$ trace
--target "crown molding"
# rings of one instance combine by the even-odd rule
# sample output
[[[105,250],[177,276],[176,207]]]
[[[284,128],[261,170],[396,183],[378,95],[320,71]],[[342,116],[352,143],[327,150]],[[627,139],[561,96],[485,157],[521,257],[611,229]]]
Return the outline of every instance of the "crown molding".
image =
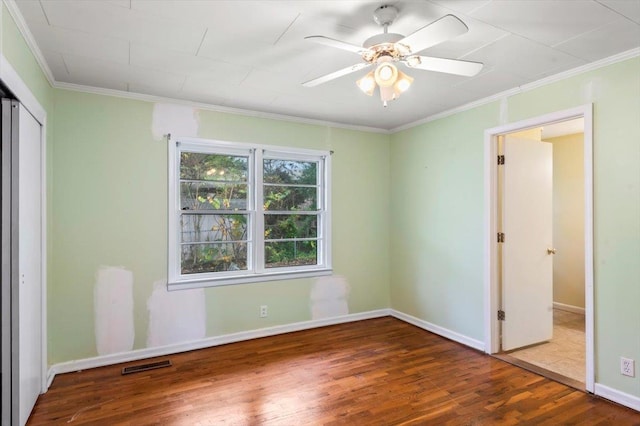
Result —
[[[539,80],[486,97],[424,118],[404,125],[389,129],[389,133],[393,134],[402,131],[430,122],[478,107],[492,102],[501,100],[517,94],[522,93],[575,76],[604,67],[620,62],[640,56],[640,48],[635,48],[630,50],[593,62],[565,71],[543,78]]]
[[[155,103],[169,103],[193,107],[198,109],[245,116],[282,121],[336,128],[374,133],[387,134],[391,133],[387,129],[341,123],[282,114],[250,110],[198,102],[175,98],[166,97],[95,87],[62,82],[55,82],[53,85],[54,88],[93,94],[130,99]]]
[[[25,20],[19,9],[15,0],[2,0],[14,21],[25,41],[35,58],[46,78],[51,86],[54,86],[56,82],[50,69],[44,57],[27,25]]]

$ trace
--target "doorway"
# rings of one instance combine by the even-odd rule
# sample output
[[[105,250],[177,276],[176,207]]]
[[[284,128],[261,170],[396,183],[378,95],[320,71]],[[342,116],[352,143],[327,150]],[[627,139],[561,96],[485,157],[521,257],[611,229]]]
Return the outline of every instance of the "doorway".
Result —
[[[594,382],[593,355],[593,271],[592,200],[592,106],[580,107],[490,129],[485,132],[485,210],[486,214],[485,241],[485,334],[486,352],[492,354],[505,353],[523,367],[532,369],[553,379],[567,382],[593,393]],[[563,139],[555,139],[558,135],[549,135],[547,131],[574,125],[570,130],[559,130],[565,134],[580,134],[583,148],[577,165],[583,166],[584,180],[579,183],[580,220],[569,219],[583,241],[578,273],[567,266],[568,239],[560,231],[558,217],[553,212],[552,194],[562,195],[558,188],[550,189],[551,169],[548,179],[527,181],[541,166],[532,165],[533,157],[544,159],[546,153],[539,154],[535,145],[548,145],[541,150],[552,152],[551,146],[555,141],[562,150],[570,145]],[[508,156],[498,158],[506,148],[513,160],[521,162],[516,169],[522,172],[506,176],[498,162],[510,161]],[[565,344],[570,339],[573,350],[578,349],[580,356],[573,354],[562,360],[560,344]],[[503,183],[510,181],[525,189],[525,197],[512,187],[505,188]],[[566,289],[567,275],[573,295]],[[549,216],[549,220],[540,222],[539,218]],[[553,260],[557,250],[562,256]],[[523,182],[519,181],[518,174],[524,175]],[[551,350],[554,355],[545,354],[545,350]],[[528,139],[533,148],[526,148]],[[502,198],[503,191],[511,196]],[[523,210],[521,204],[530,206]],[[532,197],[539,197],[531,204]],[[553,141],[545,144],[544,139]],[[540,191],[546,185],[548,190]],[[577,280],[580,288],[576,291]],[[524,247],[513,248],[519,244]]]
[[[507,320],[502,322],[501,359],[549,375],[557,375],[556,379],[579,389],[585,389],[584,255],[584,223],[583,119],[579,118],[506,135],[497,142],[509,161],[502,166],[499,181],[498,201],[503,213],[502,230],[510,235],[509,242],[519,234],[513,228],[513,218],[505,217],[507,212],[521,221],[527,231],[532,232],[534,237],[521,236],[527,243],[525,248],[531,250],[525,258],[525,266],[517,265],[517,271],[507,270],[505,263],[513,267],[514,262],[503,262],[503,275],[500,281],[503,310],[509,311],[510,317],[525,313],[522,323]],[[524,165],[518,164],[518,157],[514,157],[513,147],[499,145],[508,143],[517,145],[530,144],[545,153],[543,168],[537,167],[532,154],[527,152]],[[513,313],[513,304],[506,297],[515,293],[508,288],[523,282],[530,287],[530,291],[517,291],[526,298],[524,308]],[[519,173],[525,172],[525,179],[532,180],[533,187],[524,191],[525,200],[514,200],[506,191],[522,193],[522,184],[514,181],[513,168]],[[530,260],[537,254],[545,262],[546,270]],[[544,190],[545,203],[536,198],[536,191]],[[547,226],[546,233],[532,225],[537,222]],[[502,257],[515,251],[502,249]],[[532,265],[534,271],[527,271],[526,263]],[[543,312],[526,312],[537,307]],[[504,185],[504,179],[512,179],[510,183]],[[536,237],[542,250],[536,248]],[[541,222],[541,218],[546,215],[546,221]],[[515,147],[522,152],[524,147]],[[506,148],[512,149],[507,155]],[[517,212],[524,209],[532,211]]]

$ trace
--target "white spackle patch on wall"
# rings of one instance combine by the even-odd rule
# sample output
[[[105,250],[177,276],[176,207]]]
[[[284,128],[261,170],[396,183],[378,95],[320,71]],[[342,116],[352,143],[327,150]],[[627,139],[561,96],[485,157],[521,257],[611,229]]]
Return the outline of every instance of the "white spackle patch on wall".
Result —
[[[174,136],[178,136],[197,137],[199,128],[199,119],[198,110],[192,107],[173,104],[164,104],[158,103],[154,105],[152,124],[152,133],[155,140],[161,140],[165,135],[170,134]]]
[[[508,100],[506,97],[501,99],[500,103],[499,116],[499,123],[502,125],[508,123]]]
[[[147,302],[147,306],[149,313],[149,326],[147,340],[147,347],[161,346],[203,339],[206,335],[206,314],[204,289],[183,290],[168,292],[166,281],[161,280],[154,283],[153,291]]]
[[[327,133],[326,131],[325,146],[327,147],[331,147],[333,138],[332,133],[332,127],[330,126],[326,126]]]
[[[94,293],[95,334],[97,354],[102,355],[129,351],[133,349],[135,333],[134,328],[133,305],[133,273],[121,267],[112,267],[102,266],[97,272]]]
[[[312,319],[316,319],[327,318],[345,315],[349,314],[348,301],[350,287],[346,279],[341,276],[329,276],[318,278],[312,287],[310,297]]]
[[[601,79],[592,79],[582,85],[581,90],[582,94],[582,98],[585,103],[591,103],[598,100],[600,96],[601,86]]]

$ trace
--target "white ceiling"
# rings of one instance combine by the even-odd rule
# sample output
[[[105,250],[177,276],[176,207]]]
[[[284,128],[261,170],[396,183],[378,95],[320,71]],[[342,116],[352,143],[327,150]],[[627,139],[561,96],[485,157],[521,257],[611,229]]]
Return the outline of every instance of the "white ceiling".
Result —
[[[228,107],[386,129],[392,129],[500,92],[570,69],[640,47],[640,0],[529,0],[333,1],[271,0],[244,1],[138,0],[16,0],[17,4],[56,81],[186,100]],[[372,12],[381,4],[394,4],[401,12],[389,31],[406,35],[447,14],[456,14],[471,30],[462,36],[425,50],[424,55],[484,62],[484,68],[478,76],[471,78],[418,70],[405,71],[416,79],[410,90],[384,109],[378,96],[368,97],[359,91],[354,82],[363,72],[357,72],[314,88],[303,88],[302,82],[359,62],[358,55],[303,40],[307,35],[323,35],[360,45],[367,38],[382,31],[372,20]]]

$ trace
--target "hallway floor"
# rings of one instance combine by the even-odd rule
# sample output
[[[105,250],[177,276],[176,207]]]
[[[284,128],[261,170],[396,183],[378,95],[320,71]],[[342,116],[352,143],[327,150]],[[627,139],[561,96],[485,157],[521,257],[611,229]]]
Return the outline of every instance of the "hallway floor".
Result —
[[[585,315],[554,309],[554,333],[551,341],[511,352],[507,355],[556,373],[584,384],[585,380]]]

